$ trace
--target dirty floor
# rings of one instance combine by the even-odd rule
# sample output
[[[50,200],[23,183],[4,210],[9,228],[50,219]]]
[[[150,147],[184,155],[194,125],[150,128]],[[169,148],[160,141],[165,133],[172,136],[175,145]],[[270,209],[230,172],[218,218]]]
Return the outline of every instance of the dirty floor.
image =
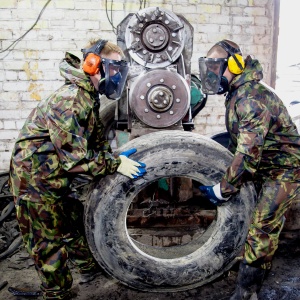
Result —
[[[193,299],[216,300],[229,299],[231,293],[233,292],[236,278],[236,266],[221,278],[207,285],[194,289],[182,292],[166,293],[153,293],[137,291],[127,287],[105,274],[101,275],[91,283],[78,285],[78,275],[73,268],[72,270],[74,278],[73,289],[77,296],[73,299],[82,300],[115,300],[119,299],[124,300],[130,300],[134,299],[139,300],[178,300]],[[300,238],[294,239],[282,239],[273,262],[273,268],[264,283],[263,287],[258,296],[258,300],[300,300]],[[0,291],[0,300],[18,300],[25,299],[25,297],[13,296],[8,290],[9,286],[30,290],[39,290],[39,280],[30,259],[29,260],[26,253],[22,248],[10,257],[0,261],[0,287],[3,282],[8,282]],[[42,300],[41,296],[35,298],[31,297],[26,299],[34,299]]]

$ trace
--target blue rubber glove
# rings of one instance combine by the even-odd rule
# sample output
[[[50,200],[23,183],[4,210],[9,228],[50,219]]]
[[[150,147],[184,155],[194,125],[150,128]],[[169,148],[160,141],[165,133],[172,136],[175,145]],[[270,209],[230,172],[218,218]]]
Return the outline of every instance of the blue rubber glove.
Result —
[[[136,148],[132,148],[132,149],[122,152],[119,156],[121,160],[121,163],[118,168],[117,171],[122,174],[129,177],[130,178],[135,179],[142,176],[146,173],[145,164],[141,162],[138,162],[129,158],[128,157],[137,151]]]
[[[226,202],[230,198],[224,198],[221,196],[220,185],[221,184],[218,184],[214,186],[200,186],[199,188],[203,195],[213,204],[217,206],[219,206]],[[217,191],[218,189],[219,191],[219,195],[216,195]]]

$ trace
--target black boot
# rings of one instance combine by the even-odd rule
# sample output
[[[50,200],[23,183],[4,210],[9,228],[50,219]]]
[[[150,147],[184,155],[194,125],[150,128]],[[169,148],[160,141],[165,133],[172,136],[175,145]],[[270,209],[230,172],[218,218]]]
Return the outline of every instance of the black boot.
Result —
[[[265,276],[266,271],[265,269],[257,268],[247,265],[242,262],[241,261],[239,268],[239,270],[237,280],[236,288],[233,295],[231,296],[230,300],[248,300],[259,291],[262,285],[263,280]]]

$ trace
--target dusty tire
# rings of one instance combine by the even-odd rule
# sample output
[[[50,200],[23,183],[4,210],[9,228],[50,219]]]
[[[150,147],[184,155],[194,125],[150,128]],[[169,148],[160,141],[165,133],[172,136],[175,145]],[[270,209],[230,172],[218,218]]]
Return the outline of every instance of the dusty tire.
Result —
[[[218,208],[217,217],[214,223],[208,230],[210,237],[204,244],[201,236],[186,245],[166,248],[158,248],[147,246],[141,248],[129,237],[126,225],[126,214],[132,199],[144,188],[152,182],[164,177],[180,176],[191,178],[205,185],[216,184],[221,178],[232,159],[232,155],[223,147],[210,139],[194,133],[179,131],[161,131],[134,139],[125,145],[124,149],[137,148],[137,153],[131,157],[147,164],[147,174],[140,180],[131,180],[118,173],[93,182],[86,206],[85,217],[85,223],[88,242],[94,256],[100,265],[111,275],[123,283],[133,288],[146,291],[174,291],[185,290],[197,287],[209,282],[218,277],[231,267],[243,246],[248,229],[250,218],[255,202],[254,187],[250,184],[243,187],[239,196],[234,197],[231,201]]]

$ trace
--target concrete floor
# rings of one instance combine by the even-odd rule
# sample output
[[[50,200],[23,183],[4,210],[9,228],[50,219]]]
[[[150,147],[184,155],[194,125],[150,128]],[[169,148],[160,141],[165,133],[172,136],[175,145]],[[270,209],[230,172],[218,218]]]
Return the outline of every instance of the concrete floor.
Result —
[[[234,289],[236,277],[236,268],[233,268],[228,274],[211,283],[198,288],[182,292],[166,293],[153,293],[137,291],[127,287],[105,274],[101,275],[91,283],[80,285],[78,283],[78,275],[73,269],[74,280],[73,289],[77,296],[73,299],[82,300],[115,300],[119,299],[124,300],[185,300],[189,299],[220,300],[230,299],[229,298]],[[285,239],[281,240],[279,247],[274,258],[272,270],[264,282],[262,289],[258,296],[259,300],[300,300],[300,241],[297,237],[296,239]],[[5,259],[0,262],[0,284],[4,281],[8,282],[6,286],[0,290],[0,299],[14,300],[27,299],[25,298],[13,296],[8,290],[9,286],[32,290],[39,290],[39,280],[33,266],[28,266],[29,260],[11,260]],[[26,257],[26,253],[22,251],[18,254]],[[35,299],[42,299],[41,295]]]

